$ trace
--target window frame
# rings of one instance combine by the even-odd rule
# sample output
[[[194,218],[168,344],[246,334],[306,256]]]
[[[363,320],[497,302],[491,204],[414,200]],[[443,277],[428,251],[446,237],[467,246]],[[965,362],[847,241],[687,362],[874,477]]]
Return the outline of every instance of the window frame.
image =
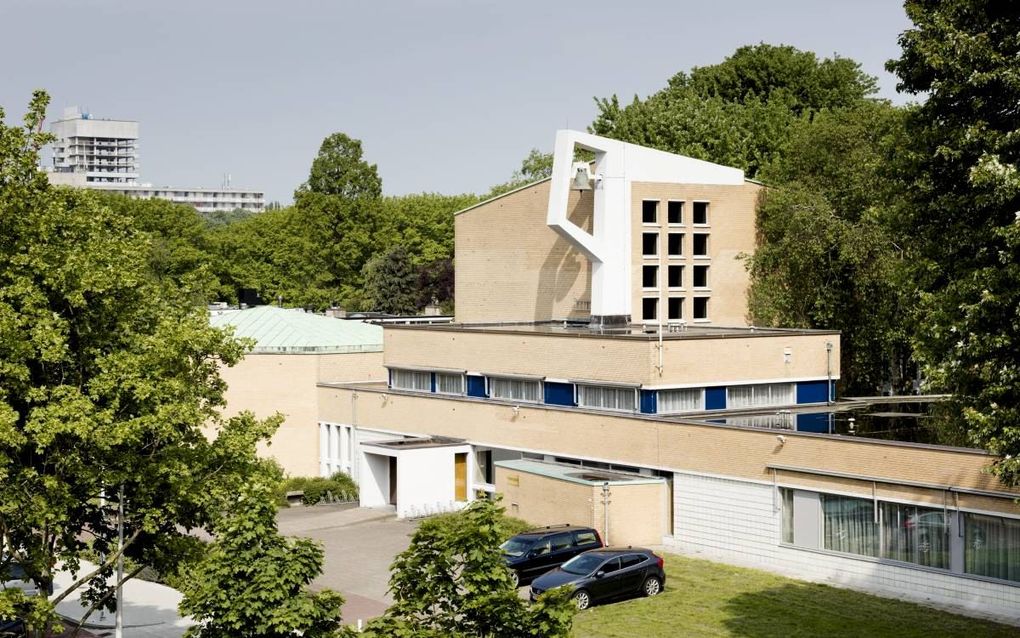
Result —
[[[607,410],[616,412],[629,413],[637,412],[640,408],[640,399],[637,387],[608,385],[593,383],[575,382],[575,405],[580,408],[596,410]],[[630,408],[622,407],[609,407],[602,405],[594,405],[582,403],[582,388],[590,388],[602,391],[612,390],[632,393],[631,400],[632,404]]]
[[[685,216],[686,200],[669,199],[671,200],[667,200],[667,225],[671,227],[681,227],[685,225],[684,216]],[[670,205],[674,204],[678,205],[679,213],[679,221],[671,221],[670,214]]]
[[[704,227],[709,227],[711,224],[711,202],[707,200],[695,200],[692,202],[691,213],[691,221],[693,226],[701,228]],[[704,204],[705,221],[701,222],[696,221],[695,213],[696,207],[700,204]]]
[[[544,379],[538,378],[508,375],[490,374],[484,375],[485,381],[485,391],[488,398],[511,402],[517,402],[533,404],[539,404],[544,403]],[[538,391],[537,392],[538,398],[534,399],[526,398],[518,398],[502,396],[498,396],[493,393],[494,381],[506,381],[537,384]]]
[[[641,221],[643,226],[651,226],[655,227],[660,226],[659,217],[659,212],[661,200],[655,199],[642,199],[641,206]],[[652,211],[654,219],[651,221],[647,221],[646,217],[647,205],[652,203],[653,207]]]
[[[426,392],[431,393],[433,388],[432,383],[432,372],[430,371],[407,368],[394,367],[389,369],[389,382],[388,384],[390,389],[414,392]],[[427,381],[427,387],[423,388],[413,387],[408,387],[396,384],[396,379],[398,374],[407,374],[415,377],[423,374]]]

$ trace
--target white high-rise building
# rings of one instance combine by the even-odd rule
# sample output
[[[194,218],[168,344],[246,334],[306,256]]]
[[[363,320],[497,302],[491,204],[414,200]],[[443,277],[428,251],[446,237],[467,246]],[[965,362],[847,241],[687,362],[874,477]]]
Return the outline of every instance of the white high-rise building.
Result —
[[[53,174],[76,174],[75,178],[59,178],[55,181],[63,183],[82,181],[86,184],[135,184],[138,178],[138,148],[139,122],[125,120],[97,119],[75,107],[69,107],[64,109],[63,118],[52,124],[51,130],[57,139],[53,147]]]
[[[138,148],[139,124],[134,121],[95,118],[77,107],[69,107],[64,110],[63,117],[51,125],[51,131],[56,138],[53,147],[53,162],[47,173],[51,184],[87,188],[119,193],[129,197],[142,199],[157,198],[190,205],[201,213],[226,212],[238,209],[261,213],[265,208],[264,192],[258,190],[231,188],[225,183],[224,188],[207,188],[158,186],[139,182]]]

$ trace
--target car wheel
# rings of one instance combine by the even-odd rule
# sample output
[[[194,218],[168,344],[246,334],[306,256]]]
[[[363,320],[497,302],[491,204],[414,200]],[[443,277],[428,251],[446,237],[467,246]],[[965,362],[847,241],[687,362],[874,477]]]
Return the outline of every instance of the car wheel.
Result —
[[[510,576],[512,584],[515,589],[520,586],[520,576],[516,569],[510,569]]]
[[[642,594],[647,597],[655,596],[661,592],[662,588],[660,580],[654,576],[649,576],[644,582],[642,588]]]
[[[590,595],[587,591],[582,589],[574,593],[573,598],[575,604],[578,610],[584,610],[589,608],[591,604],[591,600]]]

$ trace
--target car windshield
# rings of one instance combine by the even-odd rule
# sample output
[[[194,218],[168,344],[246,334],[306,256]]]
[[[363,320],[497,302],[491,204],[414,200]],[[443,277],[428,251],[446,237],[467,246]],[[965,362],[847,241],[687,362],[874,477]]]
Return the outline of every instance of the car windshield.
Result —
[[[514,537],[504,542],[500,547],[500,548],[504,554],[513,557],[518,557],[523,555],[530,548],[534,541],[534,538],[527,538],[523,539]]]
[[[604,562],[605,557],[598,554],[580,554],[562,565],[561,570],[568,573],[579,575],[586,575],[591,573]]]

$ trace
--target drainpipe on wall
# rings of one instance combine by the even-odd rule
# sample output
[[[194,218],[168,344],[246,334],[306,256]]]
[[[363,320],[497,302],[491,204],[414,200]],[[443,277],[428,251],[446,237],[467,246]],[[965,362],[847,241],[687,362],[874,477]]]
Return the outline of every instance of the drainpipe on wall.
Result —
[[[610,546],[609,525],[609,511],[608,507],[611,502],[609,498],[610,494],[609,482],[607,481],[602,483],[602,499],[604,519],[604,536],[603,541],[606,546]]]
[[[832,387],[832,358],[833,344],[830,340],[826,342],[827,362],[827,403],[830,404],[834,403]]]

